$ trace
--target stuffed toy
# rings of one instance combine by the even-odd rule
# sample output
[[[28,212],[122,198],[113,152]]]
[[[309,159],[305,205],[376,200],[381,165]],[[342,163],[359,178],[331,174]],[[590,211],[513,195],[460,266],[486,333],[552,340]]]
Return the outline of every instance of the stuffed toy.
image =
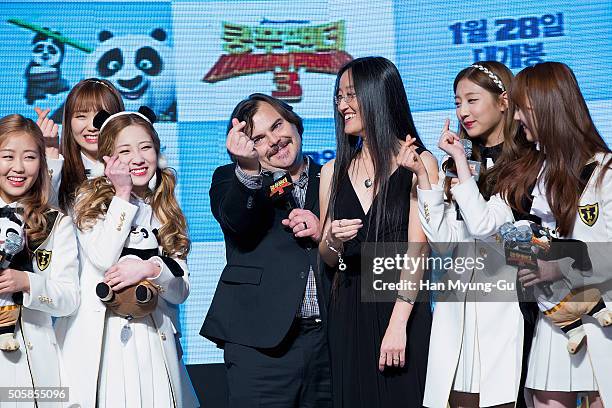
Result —
[[[3,270],[8,268],[13,257],[23,249],[24,245],[24,231],[23,227],[24,223],[22,218],[15,209],[8,207],[0,208],[0,269]],[[21,307],[15,300],[15,294],[0,294],[0,349],[4,352],[14,351],[19,349],[19,344],[15,337],[15,333],[16,325],[20,315]]]
[[[598,289],[591,286],[572,288],[563,280],[553,284],[541,283],[537,285],[542,293],[537,296],[538,307],[545,317],[562,330],[568,338],[567,350],[572,354],[576,353],[587,336],[581,319],[584,314],[595,318],[602,327],[612,325],[612,312],[606,306]],[[549,229],[527,220],[522,220],[514,223],[505,223],[499,230],[499,236],[503,240],[507,264],[519,267],[519,269],[538,269],[537,259],[549,261],[568,257],[574,260],[572,267],[584,272],[593,269],[585,242],[569,239],[557,239]],[[550,288],[554,285],[554,291]]]
[[[158,296],[158,289],[146,279],[135,285],[129,286],[118,291],[113,291],[110,286],[101,281],[96,287],[96,294],[105,305],[109,309],[114,313],[129,320],[136,318],[141,318],[147,316],[153,312],[157,304]],[[127,258],[146,260],[153,256],[159,255],[159,248],[155,230],[150,231],[146,228],[133,226],[118,263]]]

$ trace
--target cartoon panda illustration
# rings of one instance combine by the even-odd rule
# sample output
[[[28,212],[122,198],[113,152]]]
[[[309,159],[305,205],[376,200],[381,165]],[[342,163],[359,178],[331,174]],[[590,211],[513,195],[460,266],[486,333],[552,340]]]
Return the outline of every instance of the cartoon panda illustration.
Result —
[[[24,222],[20,215],[15,212],[11,209],[0,209],[0,262],[3,267],[9,264],[14,255],[18,253],[23,249],[24,243]],[[15,338],[15,333],[16,325],[20,312],[20,305],[16,303],[14,294],[0,294],[0,350],[7,352],[14,351],[19,349],[19,344]]]
[[[136,111],[141,105],[149,106],[156,114],[160,120],[171,121],[176,121],[176,107],[173,58],[172,49],[168,44],[166,31],[160,28],[156,28],[148,35],[135,35],[115,36],[109,31],[101,31],[98,36],[100,43],[94,51],[88,57],[85,64],[85,77],[98,77],[106,79],[113,83],[122,96],[127,110]]]
[[[105,305],[113,312],[118,315],[128,319],[137,318],[141,318],[151,313],[156,308],[158,291],[156,287],[146,280],[144,280],[134,285],[130,286],[116,292],[114,292],[108,284],[101,282],[96,286],[96,294]],[[159,254],[159,248],[155,230],[150,230],[141,226],[132,226],[130,234],[126,242],[119,261],[126,258],[148,259]]]
[[[25,76],[27,84],[26,89],[25,96],[27,104],[32,105],[35,100],[45,99],[47,95],[55,95],[69,90],[69,86],[68,81],[62,78],[60,66],[64,58],[65,49],[64,44],[56,39],[41,33],[37,33],[32,40],[32,53],[31,60],[26,69]],[[58,31],[54,33],[59,35]]]

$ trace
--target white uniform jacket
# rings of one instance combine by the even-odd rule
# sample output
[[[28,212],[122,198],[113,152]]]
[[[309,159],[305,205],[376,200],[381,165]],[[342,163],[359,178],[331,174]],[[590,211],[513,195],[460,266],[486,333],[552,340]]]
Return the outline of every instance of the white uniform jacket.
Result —
[[[599,163],[589,180],[580,198],[574,228],[570,236],[564,237],[580,240],[587,243],[593,269],[585,274],[575,270],[570,265],[574,262],[567,258],[561,267],[565,277],[578,287],[588,284],[602,284],[604,300],[608,308],[612,308],[612,253],[604,243],[612,246],[612,171],[608,170],[599,186],[596,185],[603,165],[612,155],[599,153],[592,159]],[[511,215],[511,209],[499,195],[495,195],[487,202],[478,195],[476,182],[472,179],[453,187],[452,192],[459,205],[468,230],[475,236],[487,236],[495,232]],[[612,327],[602,328],[590,317],[584,317],[583,320],[588,340],[587,351],[604,405],[612,408],[612,334]]]
[[[86,408],[95,407],[105,322],[106,307],[96,295],[95,286],[103,280],[105,271],[117,262],[130,232],[130,227],[139,207],[115,196],[111,202],[104,218],[99,220],[91,229],[84,231],[77,230],[81,268],[80,276],[81,288],[81,304],[76,314],[56,322],[56,330],[61,358],[67,381],[71,386],[71,406]],[[178,327],[178,309],[177,305],[185,301],[189,293],[189,279],[186,263],[182,260],[174,258],[184,271],[183,277],[175,277],[165,264],[158,277],[149,280],[159,288],[158,305],[152,315],[164,353],[164,357],[177,407],[193,407],[198,405],[193,389],[184,365],[180,363],[181,356]]]
[[[516,401],[519,389],[523,340],[523,320],[517,300],[497,301],[488,301],[486,292],[476,294],[468,291],[466,303],[466,293],[458,293],[458,300],[437,302],[434,310],[429,352],[424,402],[424,406],[432,408],[446,408],[457,370],[464,339],[477,337],[480,363],[479,377],[480,406],[486,407]],[[464,221],[458,220],[454,202],[445,202],[443,188],[444,176],[441,172],[439,185],[434,185],[430,191],[417,188],[420,220],[424,231],[433,249],[443,256],[474,257],[491,251],[491,245],[473,238]],[[487,274],[473,269],[452,276],[464,282],[484,282],[497,279],[510,272],[504,268]],[[466,322],[466,307],[470,307],[469,318],[478,322]],[[476,327],[476,333],[465,333],[466,327]],[[472,199],[476,199],[479,194],[478,187]]]
[[[58,205],[59,201],[58,195],[61,182],[62,170],[63,169],[64,157],[60,154],[57,159],[47,157],[48,172],[51,178],[51,182],[50,201],[53,205]]]
[[[51,158],[47,158],[48,170],[51,177],[51,186],[50,203],[53,205],[59,205],[59,191],[62,179],[62,175],[63,165],[65,160],[61,153],[57,159]],[[81,157],[85,170],[87,179],[103,175],[104,173],[104,165],[98,161],[93,161],[81,153]]]
[[[0,352],[0,366],[2,374],[0,378],[0,386],[21,387],[32,387],[32,380],[35,388],[67,386],[61,382],[57,343],[52,324],[52,317],[68,316],[78,308],[79,300],[77,243],[71,217],[58,214],[50,234],[42,244],[35,250],[32,265],[33,272],[27,272],[30,283],[30,292],[23,294],[23,306],[16,336],[20,344],[20,349],[9,353]],[[59,402],[38,402],[38,407],[59,408],[65,406]],[[1,407],[32,407],[33,403],[14,404],[3,400]]]

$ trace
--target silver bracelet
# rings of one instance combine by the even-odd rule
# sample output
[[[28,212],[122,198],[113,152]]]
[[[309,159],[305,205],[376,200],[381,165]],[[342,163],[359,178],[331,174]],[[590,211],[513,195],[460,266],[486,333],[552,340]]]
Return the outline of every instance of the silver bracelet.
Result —
[[[342,257],[341,251],[335,248],[330,244],[328,239],[326,238],[325,237],[325,242],[327,246],[331,251],[335,252],[338,256],[338,268],[341,272],[342,271],[346,270],[346,265]]]
[[[415,301],[412,299],[406,296],[402,295],[398,293],[396,297],[400,300],[410,304],[413,305],[414,305]]]

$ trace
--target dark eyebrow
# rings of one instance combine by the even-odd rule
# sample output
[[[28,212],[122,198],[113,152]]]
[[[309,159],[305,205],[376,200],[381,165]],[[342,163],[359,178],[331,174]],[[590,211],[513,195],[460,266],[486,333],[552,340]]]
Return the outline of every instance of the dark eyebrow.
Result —
[[[355,91],[353,90],[355,89],[353,85],[351,85],[347,87],[347,90]],[[338,89],[339,94],[341,92],[343,91],[340,89]]]
[[[8,152],[15,153],[15,151],[14,149],[4,148],[5,149],[0,149],[0,152]],[[23,150],[24,153],[33,153],[38,154],[38,151],[33,149]]]
[[[479,92],[469,92],[465,94],[465,98],[467,99],[474,96],[479,96],[482,94]],[[461,99],[461,96],[457,95],[455,95],[455,101]]]
[[[283,117],[279,117],[271,124],[269,129],[272,130],[273,130],[276,125],[283,121],[284,118]],[[259,134],[255,135],[251,134],[250,139],[252,140],[259,137],[264,137],[264,136]]]
[[[282,122],[283,118],[279,118],[271,125],[270,129],[272,129],[278,124],[281,122]]]

